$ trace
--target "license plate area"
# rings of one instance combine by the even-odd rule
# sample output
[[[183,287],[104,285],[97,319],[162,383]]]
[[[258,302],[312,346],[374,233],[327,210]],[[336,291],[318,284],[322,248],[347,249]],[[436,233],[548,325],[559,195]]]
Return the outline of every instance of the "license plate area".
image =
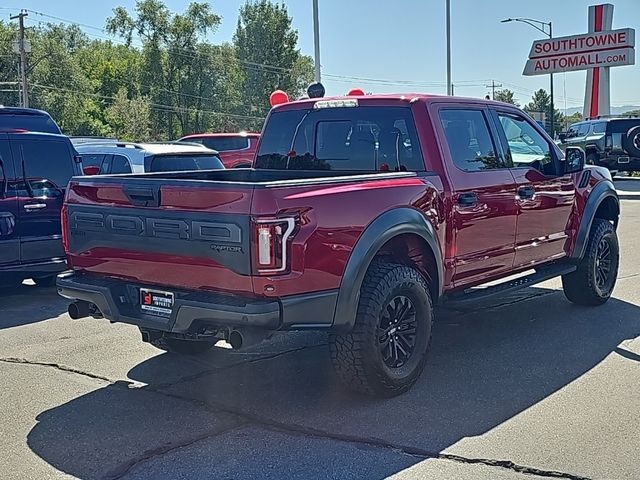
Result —
[[[174,304],[174,294],[171,292],[142,288],[140,290],[140,307],[143,312],[149,314],[166,318],[171,316]]]

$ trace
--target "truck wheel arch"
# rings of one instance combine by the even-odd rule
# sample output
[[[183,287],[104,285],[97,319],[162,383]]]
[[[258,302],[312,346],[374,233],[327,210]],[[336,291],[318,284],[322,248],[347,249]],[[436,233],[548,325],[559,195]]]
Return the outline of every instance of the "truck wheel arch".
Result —
[[[617,228],[620,211],[619,200],[614,185],[609,181],[602,181],[593,188],[588,197],[577,234],[574,249],[571,258],[575,260],[580,260],[584,255],[588,240],[590,230],[595,218],[600,218],[608,220],[612,222],[615,228]]]
[[[390,210],[380,215],[367,227],[358,240],[351,253],[342,278],[333,318],[333,330],[337,332],[345,332],[351,329],[355,320],[360,290],[366,272],[374,258],[384,252],[384,247],[394,240],[407,235],[418,237],[423,243],[434,264],[433,272],[428,276],[433,277],[428,279],[431,284],[432,301],[436,304],[442,294],[444,278],[444,269],[441,251],[437,235],[433,226],[422,213],[414,209],[405,207]]]

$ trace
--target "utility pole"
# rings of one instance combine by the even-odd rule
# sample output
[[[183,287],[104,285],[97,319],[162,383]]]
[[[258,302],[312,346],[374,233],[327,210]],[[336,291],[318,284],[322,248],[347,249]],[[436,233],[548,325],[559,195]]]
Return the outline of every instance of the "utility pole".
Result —
[[[9,17],[11,20],[18,19],[19,23],[20,36],[19,41],[20,66],[22,97],[22,107],[29,108],[27,81],[26,54],[25,45],[25,35],[24,18],[28,16],[28,12],[22,11],[17,15]]]
[[[447,64],[446,71],[447,95],[453,96],[453,87],[451,75],[451,29],[450,25],[451,7],[451,0],[446,0],[446,45],[447,43],[446,60]]]
[[[313,11],[314,33],[314,49],[315,82],[320,84],[321,80],[321,75],[320,52],[320,42],[319,23],[318,0],[313,0]]]
[[[491,88],[492,90],[492,100],[495,100],[495,89],[504,86],[501,84],[496,84],[494,79],[491,84],[492,85],[485,85],[486,88]]]

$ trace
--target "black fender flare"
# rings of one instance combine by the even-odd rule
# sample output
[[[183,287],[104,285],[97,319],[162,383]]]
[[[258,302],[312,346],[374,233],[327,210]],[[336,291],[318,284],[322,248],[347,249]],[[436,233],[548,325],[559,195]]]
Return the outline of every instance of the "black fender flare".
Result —
[[[613,198],[617,207],[619,213],[619,201],[617,193],[612,182],[607,180],[603,180],[596,185],[591,191],[587,200],[578,231],[576,237],[576,241],[571,258],[578,261],[583,258],[587,245],[590,230],[597,211],[601,204],[608,198]],[[614,226],[617,227],[617,219]]]
[[[435,259],[437,270],[437,286],[438,298],[432,299],[435,304],[443,294],[444,272],[443,259],[437,235],[433,226],[422,213],[412,208],[403,207],[387,211],[379,216],[365,229],[352,251],[346,266],[341,282],[333,318],[333,330],[340,332],[346,332],[352,330],[355,320],[361,287],[365,274],[373,259],[386,242],[399,235],[406,234],[415,234],[424,239],[431,250]]]

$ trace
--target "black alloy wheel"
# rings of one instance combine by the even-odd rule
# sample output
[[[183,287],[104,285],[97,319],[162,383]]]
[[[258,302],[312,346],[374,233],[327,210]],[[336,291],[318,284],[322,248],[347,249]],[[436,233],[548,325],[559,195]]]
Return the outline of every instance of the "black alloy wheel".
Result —
[[[399,295],[392,299],[381,314],[380,325],[378,329],[380,350],[386,365],[390,368],[399,368],[406,364],[410,358],[415,348],[417,327],[416,310],[412,302],[407,296]]]

